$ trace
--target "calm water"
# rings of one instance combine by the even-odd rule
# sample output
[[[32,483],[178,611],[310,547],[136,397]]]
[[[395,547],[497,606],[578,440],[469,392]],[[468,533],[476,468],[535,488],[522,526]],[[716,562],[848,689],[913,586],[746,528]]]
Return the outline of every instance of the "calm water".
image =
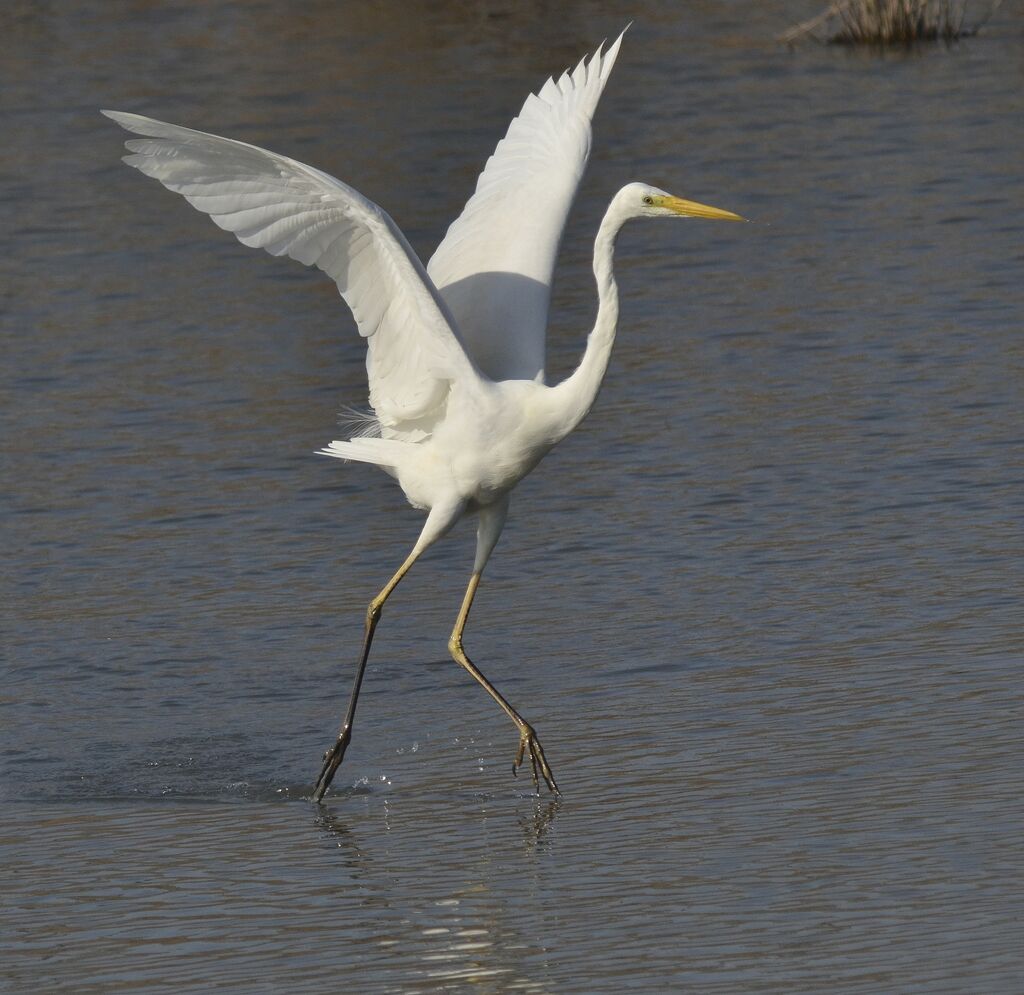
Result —
[[[893,54],[778,49],[770,37],[817,9],[801,3],[673,4],[463,6],[230,4],[6,5],[4,14],[1,277],[5,383],[4,532],[0,988],[34,991],[1020,992],[1024,987],[1024,759],[1021,741],[1024,290],[1024,27],[1008,10],[968,45]],[[619,242],[624,321],[609,380],[592,418],[522,486],[469,626],[468,651],[537,725],[565,796],[538,799],[510,776],[515,730],[447,657],[445,643],[472,560],[473,529],[465,524],[409,576],[381,623],[353,746],[322,810],[305,800],[347,695],[366,602],[407,553],[420,522],[384,475],[311,455],[335,435],[337,410],[365,398],[361,345],[329,281],[243,248],[165,190],[119,164],[122,135],[96,108],[135,110],[277,148],[340,175],[386,206],[426,257],[527,91],[635,18],[598,118],[594,159],[565,244],[551,337],[552,375],[570,370],[593,314],[588,244],[609,195],[636,178],[758,218],[758,226],[636,225]]]

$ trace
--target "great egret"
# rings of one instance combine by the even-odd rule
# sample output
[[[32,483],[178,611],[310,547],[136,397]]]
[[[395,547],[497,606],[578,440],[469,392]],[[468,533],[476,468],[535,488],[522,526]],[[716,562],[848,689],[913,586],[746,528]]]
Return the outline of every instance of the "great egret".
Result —
[[[358,696],[372,641],[384,604],[417,559],[467,512],[479,516],[473,571],[448,643],[451,656],[481,684],[519,729],[513,774],[529,755],[535,789],[539,791],[538,772],[552,792],[559,791],[536,732],[469,659],[463,648],[463,633],[481,576],[506,521],[511,490],[592,408],[607,368],[616,332],[618,301],[612,258],[619,230],[630,218],[689,217],[742,221],[736,214],[676,197],[638,181],[625,186],[613,197],[596,235],[593,264],[599,299],[597,317],[578,368],[560,384],[547,386],[544,373],[545,336],[553,269],[564,225],[589,156],[592,118],[619,51],[622,35],[605,51],[599,50],[527,99],[480,175],[476,190],[425,268],[389,214],[350,187],[316,168],[254,146],[127,113],[102,112],[129,131],[145,137],[128,141],[125,162],[180,194],[247,245],[318,267],[334,279],[366,342],[369,400],[375,416],[372,435],[331,442],[321,454],[378,465],[397,480],[411,504],[428,515],[411,553],[367,608],[363,644],[348,707],[334,745],[326,753],[312,798],[322,800],[349,745]]]

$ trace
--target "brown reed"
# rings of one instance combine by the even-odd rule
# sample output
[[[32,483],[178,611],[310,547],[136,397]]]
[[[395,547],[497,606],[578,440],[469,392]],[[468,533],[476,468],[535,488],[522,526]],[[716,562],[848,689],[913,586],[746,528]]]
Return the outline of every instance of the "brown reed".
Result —
[[[818,16],[795,26],[779,36],[778,40],[791,45],[808,39],[828,44],[849,45],[908,46],[925,41],[952,41],[975,34],[996,10],[1002,0],[989,0],[980,17],[968,20],[969,0],[837,0]]]

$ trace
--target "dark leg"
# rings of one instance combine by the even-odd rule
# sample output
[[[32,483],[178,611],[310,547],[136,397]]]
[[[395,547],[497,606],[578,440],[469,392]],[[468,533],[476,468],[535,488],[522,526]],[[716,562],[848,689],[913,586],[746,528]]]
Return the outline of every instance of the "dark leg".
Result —
[[[313,792],[313,801],[320,802],[328,789],[349,745],[357,702],[375,629],[381,616],[383,605],[405,575],[423,552],[446,533],[462,514],[465,506],[461,498],[436,503],[431,509],[418,539],[412,551],[390,581],[370,603],[367,609],[363,647],[347,711],[335,743],[324,755],[324,762]]]
[[[347,710],[335,743],[324,755],[324,762],[313,792],[313,800],[320,803],[330,785],[351,740],[351,731],[360,690],[376,626],[381,616],[384,603],[423,550],[414,549],[398,571],[376,597],[371,601],[366,614],[364,639],[362,651]]]

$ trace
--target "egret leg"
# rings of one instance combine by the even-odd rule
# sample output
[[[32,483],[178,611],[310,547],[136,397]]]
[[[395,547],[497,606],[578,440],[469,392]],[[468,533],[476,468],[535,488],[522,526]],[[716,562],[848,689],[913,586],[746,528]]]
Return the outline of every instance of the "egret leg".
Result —
[[[539,773],[549,790],[556,794],[560,793],[538,737],[532,726],[524,720],[503,696],[486,678],[464,652],[462,639],[469,612],[481,579],[481,573],[478,569],[471,576],[454,629],[449,640],[449,650],[454,660],[467,670],[483,687],[515,724],[520,734],[520,742],[513,764],[513,775],[517,774],[525,756],[529,755],[534,785],[539,794]]]
[[[461,499],[455,498],[448,501],[440,502],[432,507],[419,537],[412,551],[392,578],[367,607],[363,647],[347,710],[335,743],[324,755],[323,765],[312,795],[314,801],[320,802],[329,787],[349,745],[358,697],[366,666],[374,633],[385,602],[421,554],[448,531],[463,513],[465,505]]]
[[[370,603],[366,613],[363,647],[348,706],[335,743],[324,755],[323,765],[314,789],[313,801],[320,802],[331,783],[336,771],[341,764],[351,739],[351,731],[361,686],[375,630],[382,613],[383,605],[402,579],[418,558],[422,550],[415,548],[388,583]]]

